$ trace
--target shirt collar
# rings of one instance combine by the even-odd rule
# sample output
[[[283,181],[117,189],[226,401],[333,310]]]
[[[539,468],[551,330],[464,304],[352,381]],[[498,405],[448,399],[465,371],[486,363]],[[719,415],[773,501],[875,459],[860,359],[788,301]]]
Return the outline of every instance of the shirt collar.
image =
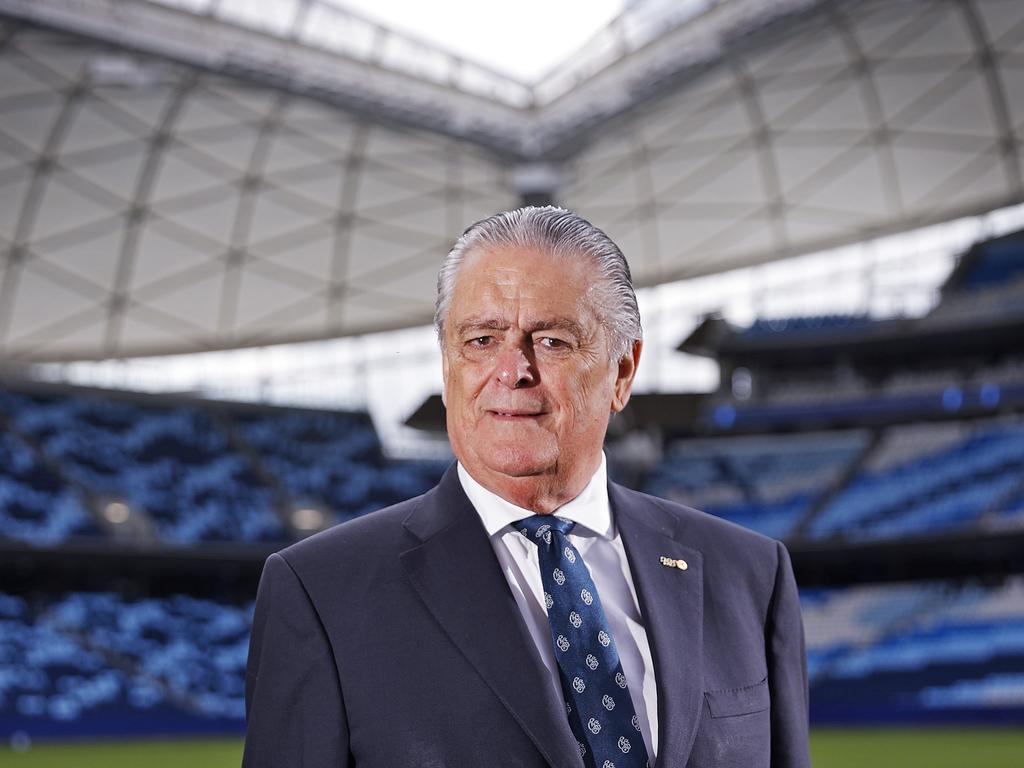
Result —
[[[558,508],[554,514],[560,517],[571,520],[603,538],[612,539],[614,534],[607,488],[607,472],[605,456],[602,452],[600,465],[582,492],[575,498]],[[484,487],[473,478],[460,462],[457,466],[458,475],[464,490],[480,517],[489,536],[493,536],[504,528],[535,513],[511,503]]]

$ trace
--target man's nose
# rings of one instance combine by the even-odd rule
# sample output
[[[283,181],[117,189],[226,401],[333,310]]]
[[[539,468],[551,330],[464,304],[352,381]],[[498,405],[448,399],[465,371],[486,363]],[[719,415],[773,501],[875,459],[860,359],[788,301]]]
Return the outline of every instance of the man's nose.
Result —
[[[529,386],[535,382],[536,374],[532,363],[528,354],[521,345],[516,344],[505,347],[499,356],[497,370],[497,378],[503,385],[514,389]]]

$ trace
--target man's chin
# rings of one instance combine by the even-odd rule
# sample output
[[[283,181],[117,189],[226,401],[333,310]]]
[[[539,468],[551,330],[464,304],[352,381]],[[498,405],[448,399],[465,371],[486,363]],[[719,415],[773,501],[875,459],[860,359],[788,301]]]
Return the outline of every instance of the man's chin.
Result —
[[[482,463],[489,472],[516,480],[525,480],[549,475],[554,472],[557,461],[557,451],[547,452],[540,452],[523,448],[513,448],[509,447],[492,451],[489,455],[482,457]]]

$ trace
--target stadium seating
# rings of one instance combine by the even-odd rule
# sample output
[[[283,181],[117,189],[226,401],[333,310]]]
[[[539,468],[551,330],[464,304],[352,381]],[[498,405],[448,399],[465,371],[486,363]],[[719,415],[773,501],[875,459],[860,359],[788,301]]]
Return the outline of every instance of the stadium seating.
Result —
[[[32,736],[118,736],[163,733],[241,732],[244,716],[244,674],[252,607],[179,596],[129,600],[107,593],[75,593],[32,600],[0,593],[0,735],[20,731]]]
[[[0,387],[0,415],[7,424],[0,440],[0,536],[50,545],[74,536],[110,533],[112,526],[95,522],[105,503],[123,500],[152,541],[180,544],[210,541],[287,542],[293,538],[286,524],[294,510],[310,506],[323,514],[323,525],[336,523],[421,493],[436,483],[447,462],[386,460],[368,414],[189,402],[134,401],[100,392],[39,393]],[[857,473],[851,472],[870,442],[868,430],[677,440],[666,446],[663,461],[648,472],[644,490],[689,504],[776,537],[790,537],[803,521],[811,537],[881,538],[901,536],[990,522],[1024,512],[1024,422],[1007,417],[987,420],[962,420],[886,427]],[[846,407],[846,402],[824,402],[813,406],[797,403],[751,405],[746,411]]]
[[[1012,419],[990,421],[891,428],[863,472],[848,484],[811,523],[808,533],[817,537],[836,535],[861,538],[893,537],[942,530],[973,522],[983,515],[1013,510],[1014,496],[1024,479],[1024,422]]]
[[[51,468],[47,467],[29,446],[10,433],[0,431],[0,532],[7,537],[37,544],[52,544],[73,536],[99,534],[99,529],[76,492],[61,480]]]
[[[819,721],[847,722],[854,720],[881,722],[940,719],[1013,720],[1024,714],[1024,677],[1019,672],[1024,661],[1024,578],[1016,577],[997,587],[932,583],[895,586],[868,586],[844,589],[805,591],[801,599],[806,630],[813,713]]]
[[[60,595],[23,597],[0,593],[0,737],[19,731],[32,737],[241,732],[244,722],[244,673],[252,605],[178,595],[132,599],[105,592],[74,592]],[[805,590],[800,595],[806,631],[813,714],[817,722],[886,722],[955,719],[1019,720],[1024,714],[1024,578],[1017,577],[997,586],[935,582]]]
[[[801,316],[767,319],[759,318],[741,333],[746,338],[761,337],[784,333],[789,334],[800,333],[833,332],[844,329],[862,327],[871,323],[870,315],[852,315],[830,314],[826,315]]]
[[[787,537],[820,497],[841,477],[844,471],[863,450],[867,442],[867,434],[862,431],[745,438],[723,438],[700,440],[678,440],[667,448],[664,460],[645,482],[645,491],[693,506],[778,538]]]
[[[1024,674],[1016,673],[991,674],[979,679],[959,680],[949,685],[928,687],[919,693],[919,698],[925,707],[936,709],[992,708],[1024,708]]]
[[[869,433],[864,430],[824,433],[678,439],[668,444],[663,459],[646,478],[645,491],[702,509],[780,539],[795,535],[794,526],[807,518],[807,529],[800,532],[816,539],[837,536],[852,539],[890,538],[956,529],[1024,512],[1024,421],[1014,416],[995,419],[939,422],[891,426],[880,431],[881,439],[868,450]]]
[[[241,412],[237,410],[228,417],[241,442],[250,446],[266,469],[277,479],[295,504],[311,504],[329,510],[335,523],[422,493],[435,485],[448,462],[388,462],[383,458],[377,435],[367,414],[277,409],[265,409],[260,411]]]
[[[950,386],[940,389],[915,390],[893,394],[886,393],[849,395],[841,389],[834,393],[819,397],[809,388],[800,388],[808,395],[807,399],[798,397],[799,392],[794,392],[792,397],[776,398],[741,403],[728,398],[713,398],[703,410],[700,419],[703,427],[720,431],[736,430],[761,431],[777,429],[806,429],[806,424],[835,423],[868,424],[878,421],[891,421],[946,417],[951,413],[967,411],[995,412],[998,407],[1024,405],[1024,382],[1018,379],[1004,385],[995,385],[989,382]]]
[[[762,382],[758,390],[757,403],[772,405],[797,404],[853,401],[866,397],[868,392],[866,383],[860,379],[854,378],[839,382],[824,376],[816,378],[808,374],[797,378],[779,378],[768,385]]]
[[[248,462],[231,447],[206,410],[191,406],[146,407],[104,396],[21,394],[5,390],[1,401],[12,429],[32,440],[48,458],[60,465],[67,478],[95,498],[121,500],[150,521],[155,538],[177,543],[236,540],[249,541],[284,540],[284,529],[273,510],[271,489],[256,476]]]
[[[290,510],[312,506],[325,514],[324,524],[332,524],[425,492],[437,482],[448,461],[386,461],[368,414],[192,403],[134,402],[102,392],[30,393],[0,387],[0,415],[7,421],[0,440],[0,536],[40,544],[53,545],[74,536],[102,534],[90,506],[99,510],[109,502],[121,502],[132,509],[136,537],[178,545],[205,542],[287,542],[291,537],[282,519]]]

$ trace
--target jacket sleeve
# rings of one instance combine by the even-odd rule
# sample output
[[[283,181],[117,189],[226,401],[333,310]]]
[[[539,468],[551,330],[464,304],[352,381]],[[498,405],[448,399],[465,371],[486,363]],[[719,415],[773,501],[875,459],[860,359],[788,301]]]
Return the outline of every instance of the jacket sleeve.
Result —
[[[769,689],[771,693],[771,768],[807,768],[811,765],[808,748],[808,686],[804,635],[797,589],[788,553],[783,544],[777,543],[778,557],[774,588],[765,629],[767,649]]]
[[[266,561],[259,585],[248,657],[245,692],[247,728],[242,768],[339,768],[350,765],[348,731],[336,666],[323,624],[298,576],[283,556],[275,553]]]

